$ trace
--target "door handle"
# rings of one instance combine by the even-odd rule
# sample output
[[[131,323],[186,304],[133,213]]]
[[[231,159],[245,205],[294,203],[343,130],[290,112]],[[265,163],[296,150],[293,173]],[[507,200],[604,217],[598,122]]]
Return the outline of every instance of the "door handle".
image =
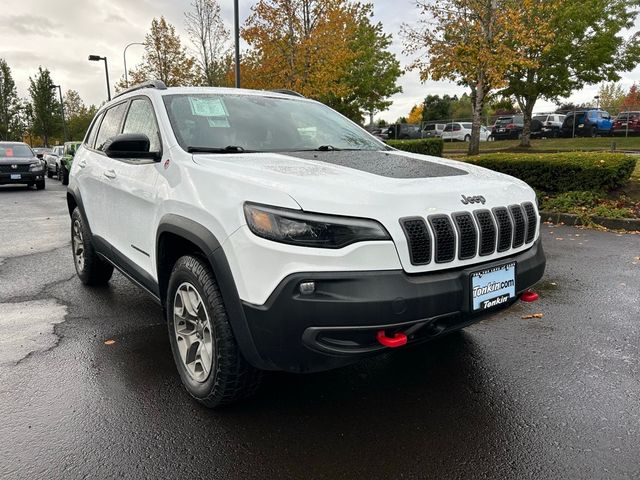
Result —
[[[103,172],[104,176],[110,179],[115,179],[116,177],[116,172],[113,170],[107,170]]]
[[[79,167],[82,168],[86,167],[86,160],[82,159],[84,160],[81,160],[78,164]]]

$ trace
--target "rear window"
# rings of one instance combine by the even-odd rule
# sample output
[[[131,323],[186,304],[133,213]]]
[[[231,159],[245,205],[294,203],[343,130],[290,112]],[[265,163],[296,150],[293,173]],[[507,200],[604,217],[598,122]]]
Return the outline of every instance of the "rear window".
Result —
[[[513,117],[501,117],[496,120],[496,125],[506,125],[512,123],[513,123]]]
[[[16,157],[21,158],[29,158],[34,156],[32,150],[26,145],[18,144],[13,145],[0,145],[0,158],[12,158]]]
[[[470,129],[472,128],[472,124],[470,123],[463,123],[461,124],[464,129]]]
[[[546,122],[548,117],[545,115],[541,115],[539,116],[534,116],[533,119],[541,122]]]

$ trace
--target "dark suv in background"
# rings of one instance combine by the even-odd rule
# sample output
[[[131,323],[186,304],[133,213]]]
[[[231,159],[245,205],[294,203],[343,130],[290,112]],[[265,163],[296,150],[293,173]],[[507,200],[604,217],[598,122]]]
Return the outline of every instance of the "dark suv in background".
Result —
[[[388,127],[387,132],[385,132],[388,139],[392,140],[399,139],[418,139],[423,137],[423,135],[419,125],[407,124],[393,124]]]
[[[37,157],[30,147],[26,144],[21,142],[0,142],[0,185],[7,184],[26,184],[29,186],[35,186],[39,190],[45,189],[45,162]]]
[[[591,109],[572,112],[567,113],[561,128],[561,135],[566,138],[577,136],[585,136],[596,137],[600,135],[611,135],[613,128],[613,123],[608,112],[601,110]]]
[[[491,135],[494,140],[515,139],[521,138],[524,126],[523,115],[512,115],[510,116],[502,116],[497,119],[491,131]]]

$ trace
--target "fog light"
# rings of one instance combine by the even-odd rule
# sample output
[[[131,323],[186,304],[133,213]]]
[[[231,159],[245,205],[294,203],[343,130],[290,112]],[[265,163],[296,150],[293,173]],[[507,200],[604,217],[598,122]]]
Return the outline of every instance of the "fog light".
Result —
[[[302,295],[310,295],[314,293],[315,291],[315,282],[304,282],[299,285],[299,290]]]

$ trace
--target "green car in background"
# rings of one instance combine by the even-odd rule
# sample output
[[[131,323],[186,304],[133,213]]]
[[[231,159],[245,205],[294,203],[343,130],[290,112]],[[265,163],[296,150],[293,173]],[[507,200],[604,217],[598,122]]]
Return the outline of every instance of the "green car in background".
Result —
[[[76,141],[78,142],[65,142],[63,154],[60,160],[60,169],[58,175],[59,180],[61,181],[63,185],[68,185],[69,181],[69,174],[75,153],[82,142]]]

